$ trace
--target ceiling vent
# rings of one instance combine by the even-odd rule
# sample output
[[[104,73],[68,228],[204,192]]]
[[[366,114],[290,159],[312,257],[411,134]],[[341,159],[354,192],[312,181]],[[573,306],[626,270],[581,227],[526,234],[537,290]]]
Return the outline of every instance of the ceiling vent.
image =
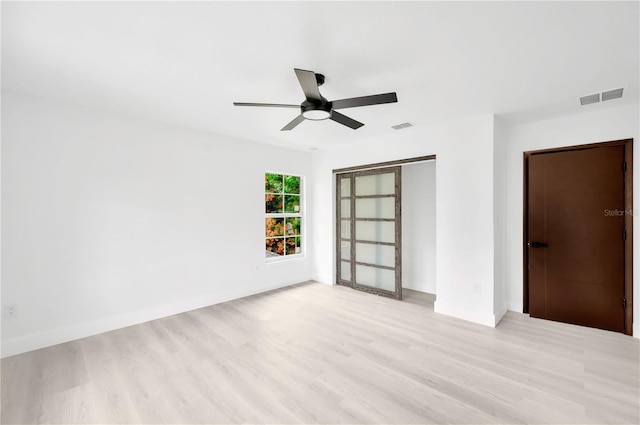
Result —
[[[579,98],[581,106],[597,103],[620,98],[622,97],[624,88],[615,89],[606,91],[599,93],[584,96]]]
[[[394,126],[390,127],[396,130],[399,130],[413,126],[413,124],[409,122],[405,122],[397,125],[392,125]]]
[[[602,100],[603,102],[609,100],[620,98],[622,97],[623,93],[623,88],[619,88],[619,89],[610,90],[608,91],[602,92]]]
[[[580,98],[580,102],[581,106],[583,106],[600,102],[600,93],[596,93],[596,94],[589,95],[581,97]]]

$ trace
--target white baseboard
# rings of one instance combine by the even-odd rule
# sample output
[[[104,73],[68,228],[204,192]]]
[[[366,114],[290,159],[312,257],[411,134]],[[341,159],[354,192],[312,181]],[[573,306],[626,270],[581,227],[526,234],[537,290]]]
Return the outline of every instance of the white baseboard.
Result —
[[[59,344],[142,323],[236,299],[293,285],[302,282],[289,282],[277,284],[266,285],[249,289],[236,289],[219,293],[213,293],[190,299],[181,300],[174,303],[147,308],[139,311],[104,318],[89,322],[62,327],[2,341],[2,358],[11,356]]]
[[[432,285],[428,285],[427,283],[421,282],[403,282],[403,289],[407,289],[425,293],[434,294],[435,294],[435,287]]]
[[[495,314],[479,315],[478,313],[461,308],[457,306],[444,305],[437,300],[434,303],[434,312],[458,318],[464,320],[472,322],[491,327],[495,327],[496,323]]]
[[[640,323],[634,323],[632,326],[632,331],[633,337],[638,338],[640,338]]]
[[[521,313],[523,312],[523,303],[520,301],[507,301],[507,307],[506,305],[507,310],[516,312]]]
[[[312,276],[312,279],[317,282],[329,285],[333,285],[335,284],[334,279],[331,274],[318,274],[314,273]]]
[[[494,314],[494,327],[498,325],[498,324],[502,318],[506,313],[507,309],[507,305],[505,302]]]

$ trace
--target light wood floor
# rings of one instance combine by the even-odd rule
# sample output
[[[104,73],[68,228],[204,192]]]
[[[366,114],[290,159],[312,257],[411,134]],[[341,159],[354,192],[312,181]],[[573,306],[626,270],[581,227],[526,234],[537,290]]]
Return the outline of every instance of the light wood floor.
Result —
[[[402,303],[340,287],[310,283],[238,300],[8,358],[2,361],[2,423],[146,423],[150,424],[173,423],[388,423],[395,424],[440,423],[490,424],[549,423],[553,424],[640,423],[639,386],[640,341],[625,335],[535,319],[509,312],[495,330],[433,313],[433,297],[408,290]]]

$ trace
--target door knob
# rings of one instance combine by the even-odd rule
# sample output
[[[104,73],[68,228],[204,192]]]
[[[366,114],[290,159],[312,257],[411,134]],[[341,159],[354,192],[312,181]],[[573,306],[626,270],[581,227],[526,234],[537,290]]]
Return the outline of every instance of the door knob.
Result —
[[[532,241],[528,242],[528,244],[529,248],[543,248],[547,247],[547,244],[542,242]]]

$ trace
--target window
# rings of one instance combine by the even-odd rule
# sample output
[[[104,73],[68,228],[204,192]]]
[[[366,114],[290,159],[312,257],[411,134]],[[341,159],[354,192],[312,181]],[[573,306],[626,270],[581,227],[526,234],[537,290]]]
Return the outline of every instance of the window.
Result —
[[[302,208],[301,177],[289,175],[265,173],[265,234],[266,258],[280,258],[302,253],[301,243],[302,239]]]

